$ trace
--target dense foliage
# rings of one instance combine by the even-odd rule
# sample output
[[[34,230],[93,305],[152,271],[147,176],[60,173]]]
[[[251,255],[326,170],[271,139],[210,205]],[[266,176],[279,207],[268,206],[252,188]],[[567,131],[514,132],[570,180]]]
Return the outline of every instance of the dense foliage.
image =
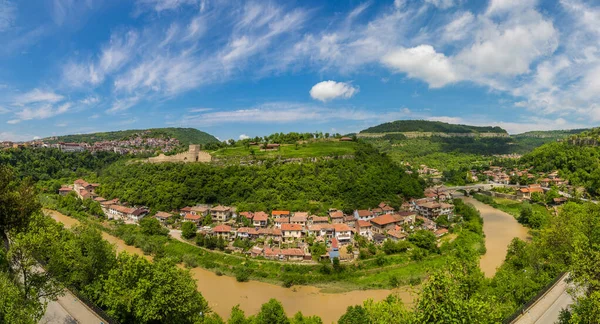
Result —
[[[78,177],[82,177],[87,176],[114,162],[123,158],[123,156],[115,153],[107,152],[98,152],[93,154],[89,152],[73,153],[66,153],[59,150],[50,148],[38,149],[24,149],[12,149],[0,151],[0,165],[9,165],[14,169],[18,177],[23,178],[30,178],[35,181],[47,181],[51,191],[60,189],[60,179],[69,179],[73,180]]]
[[[499,127],[486,126],[484,127],[446,123],[437,121],[415,120],[397,120],[399,121],[390,122],[365,129],[360,133],[378,133],[401,132],[430,132],[453,133],[506,133],[505,130]]]
[[[583,186],[592,195],[600,195],[600,148],[593,146],[577,146],[564,142],[544,144],[530,153],[522,157],[521,162],[526,165],[533,167],[533,171],[538,172],[548,172],[558,170],[561,177],[568,179],[571,184],[577,186]]]
[[[389,201],[397,205],[401,202],[401,197],[417,197],[422,195],[424,185],[417,176],[407,174],[404,168],[400,167],[368,145],[360,143],[356,150],[354,159],[335,159],[303,164],[279,164],[274,161],[267,161],[264,165],[252,166],[231,166],[221,167],[205,164],[136,164],[116,163],[105,169],[100,178],[100,193],[106,198],[116,197],[133,204],[147,205],[158,210],[170,210],[197,203],[232,204],[243,210],[270,210],[278,208],[293,210],[325,211],[330,207],[341,208],[348,211],[357,208],[367,208],[375,206],[382,201]]]
[[[52,138],[43,139],[44,141],[49,143],[68,142],[83,142],[91,144],[102,141],[125,140],[137,135],[140,134],[147,138],[176,138],[182,145],[197,144],[220,143],[218,139],[211,135],[194,128],[153,128],[155,129],[139,130],[128,130],[108,132],[104,132],[85,134],[60,136]]]

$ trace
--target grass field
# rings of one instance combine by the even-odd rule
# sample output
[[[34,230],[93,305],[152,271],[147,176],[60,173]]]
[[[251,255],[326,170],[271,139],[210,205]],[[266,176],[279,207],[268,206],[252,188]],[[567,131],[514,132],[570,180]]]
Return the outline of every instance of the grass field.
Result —
[[[253,145],[248,148],[241,146],[228,147],[211,152],[214,157],[251,157],[253,151],[255,157],[265,157],[300,158],[304,158],[330,156],[353,155],[356,147],[356,142],[322,141],[317,141],[300,144],[282,144],[278,150],[268,151],[261,150],[261,146]]]

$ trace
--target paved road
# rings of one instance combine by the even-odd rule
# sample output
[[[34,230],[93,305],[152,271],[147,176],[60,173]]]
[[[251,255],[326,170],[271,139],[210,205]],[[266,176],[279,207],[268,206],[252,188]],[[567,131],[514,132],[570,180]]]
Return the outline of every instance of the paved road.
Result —
[[[514,324],[540,324],[555,323],[558,321],[561,310],[569,307],[573,303],[573,299],[566,289],[573,288],[572,284],[567,283],[568,274],[565,274],[561,280],[556,284],[521,316],[512,322]]]
[[[48,305],[45,314],[39,322],[39,324],[73,324],[77,323],[86,324],[95,324],[104,323],[104,321],[70,292],[66,291],[64,296],[59,297],[56,301],[51,301]]]

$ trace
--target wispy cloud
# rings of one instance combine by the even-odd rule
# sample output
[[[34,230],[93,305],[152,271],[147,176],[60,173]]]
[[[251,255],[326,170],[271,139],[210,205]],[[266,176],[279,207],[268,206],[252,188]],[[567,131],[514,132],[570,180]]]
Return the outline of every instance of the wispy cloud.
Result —
[[[64,96],[57,94],[52,91],[41,90],[36,88],[28,92],[21,95],[16,96],[14,100],[14,105],[21,106],[34,103],[44,102],[55,103],[63,100]]]
[[[0,32],[6,31],[8,29],[13,26],[14,21],[16,16],[16,5],[12,1],[8,0],[0,0]]]

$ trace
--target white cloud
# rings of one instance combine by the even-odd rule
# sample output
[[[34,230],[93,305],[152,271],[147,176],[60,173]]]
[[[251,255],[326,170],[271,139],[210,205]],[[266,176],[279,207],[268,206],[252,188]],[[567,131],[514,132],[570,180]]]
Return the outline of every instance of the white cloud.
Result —
[[[324,102],[335,99],[340,98],[346,99],[350,98],[354,95],[359,92],[359,88],[355,87],[348,83],[329,80],[330,81],[323,81],[316,84],[312,87],[309,93],[312,98]]]
[[[56,107],[50,104],[39,105],[35,107],[26,107],[19,111],[15,112],[16,119],[10,120],[7,122],[10,124],[15,124],[24,121],[35,119],[45,119],[68,112],[72,105],[70,102],[68,102]]]
[[[444,27],[443,34],[444,40],[451,41],[456,41],[465,39],[468,35],[473,30],[472,25],[475,20],[474,15],[470,12],[466,11],[456,15],[454,19]]]
[[[413,48],[401,48],[391,52],[382,58],[384,64],[398,72],[406,73],[408,77],[421,79],[428,83],[433,88],[438,88],[460,80],[449,60],[443,53],[437,53],[433,47],[429,45],[421,45]]]
[[[490,0],[488,5],[487,14],[495,14],[510,13],[511,11],[520,10],[533,7],[536,4],[537,0]]]
[[[10,112],[10,110],[4,107],[0,106],[0,115],[5,114]]]
[[[78,101],[81,103],[85,105],[92,105],[98,103],[100,100],[101,99],[97,96],[90,96]]]
[[[6,31],[13,26],[16,14],[16,8],[15,4],[11,1],[7,0],[0,0],[0,32]]]
[[[243,140],[251,138],[249,136],[245,134],[241,134],[240,136],[239,134],[239,140]]]
[[[37,139],[35,138],[38,137],[30,134],[18,134],[11,132],[0,132],[0,141],[12,141],[17,142],[28,141],[33,139]]]
[[[441,9],[447,9],[456,5],[458,4],[456,3],[461,1],[449,0],[424,0],[425,2],[430,4]]]
[[[46,102],[51,103],[55,103],[63,100],[64,98],[63,96],[55,93],[51,91],[47,91],[41,90],[36,88],[29,92],[17,96],[14,100],[14,105],[21,106],[34,103]]]
[[[405,108],[397,109],[393,109],[386,112],[376,112],[367,110],[346,108],[334,109],[318,106],[299,103],[279,102],[272,102],[253,107],[229,111],[218,111],[203,113],[195,115],[186,115],[177,123],[180,124],[198,126],[207,126],[220,125],[226,123],[248,124],[265,123],[271,124],[276,123],[281,124],[303,122],[309,121],[315,123],[322,123],[330,121],[362,121],[366,120],[375,121],[390,121],[405,118],[410,111]]]
[[[189,5],[194,5],[200,2],[197,0],[138,0],[136,4],[137,4],[138,8],[138,13],[142,11],[149,10],[153,10],[160,13],[160,12],[165,11],[178,9],[180,6]]]
[[[109,113],[114,113],[126,110],[136,105],[140,102],[141,98],[140,96],[136,95],[129,97],[125,98],[117,99],[116,98],[112,105],[106,112]]]
[[[213,110],[213,108],[207,108],[199,107],[197,108],[191,108],[187,109],[188,112],[195,113],[204,112]]]

